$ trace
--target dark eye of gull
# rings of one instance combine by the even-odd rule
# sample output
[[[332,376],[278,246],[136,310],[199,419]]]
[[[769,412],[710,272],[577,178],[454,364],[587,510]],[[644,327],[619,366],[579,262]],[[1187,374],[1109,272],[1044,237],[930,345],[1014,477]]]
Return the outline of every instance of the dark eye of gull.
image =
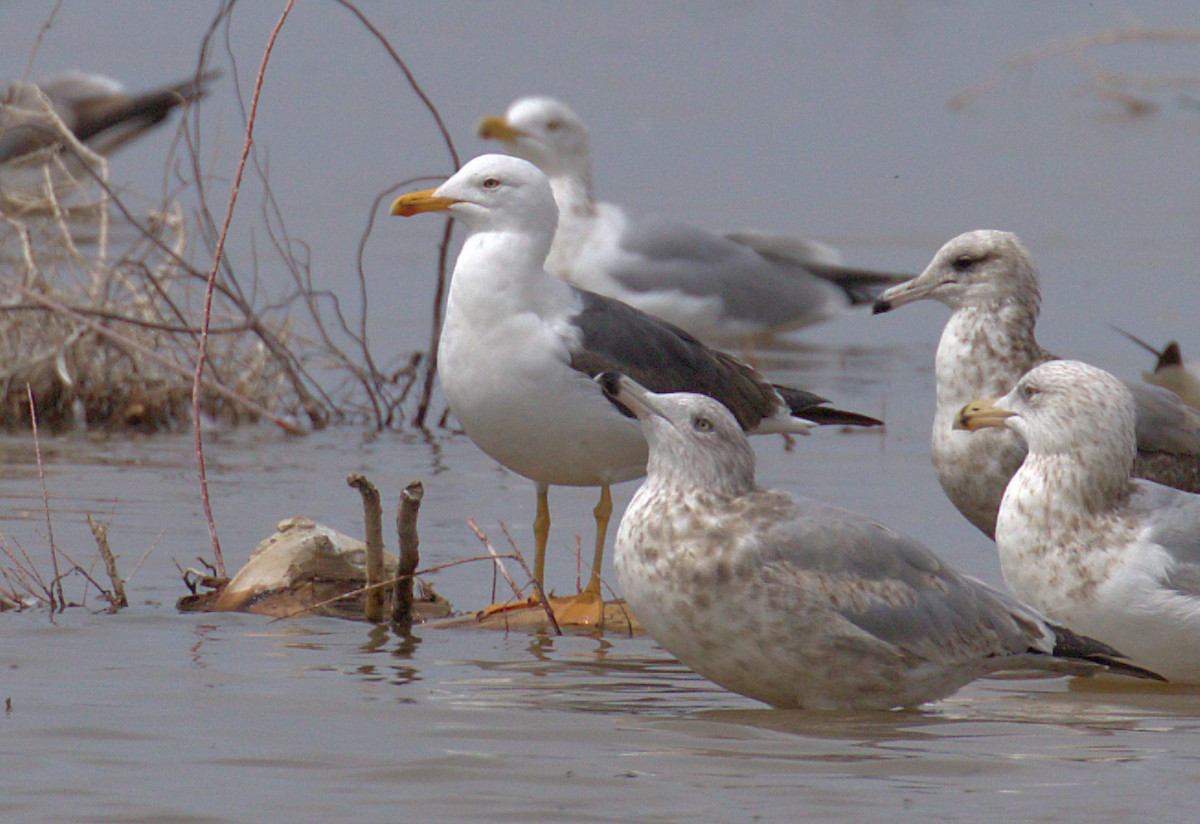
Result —
[[[559,130],[562,126],[562,122],[558,120],[552,120],[546,123],[546,129],[551,132]]]
[[[696,416],[693,420],[693,426],[696,431],[704,433],[711,432],[714,428],[713,422],[709,419],[703,416]]]
[[[952,267],[955,271],[962,272],[969,270],[977,261],[977,258],[965,254],[959,256],[952,261]]]
[[[1027,402],[1032,400],[1040,391],[1036,386],[1031,383],[1026,383],[1022,385],[1019,393],[1023,400]]]
[[[482,187],[485,189],[493,189],[497,188],[501,185],[501,181],[498,179],[493,177],[489,177],[482,182]]]

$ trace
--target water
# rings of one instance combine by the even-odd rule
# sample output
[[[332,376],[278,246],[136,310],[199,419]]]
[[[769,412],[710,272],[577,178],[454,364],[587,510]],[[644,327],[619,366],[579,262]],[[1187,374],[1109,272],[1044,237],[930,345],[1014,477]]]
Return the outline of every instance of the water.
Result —
[[[418,629],[412,639],[326,618],[273,623],[252,615],[178,615],[181,567],[210,554],[188,436],[123,438],[69,435],[42,442],[53,540],[82,564],[95,556],[84,514],[106,519],[125,574],[149,551],[129,585],[132,606],[118,615],[96,614],[97,600],[53,618],[37,611],[0,618],[0,696],[12,702],[0,719],[0,819],[7,821],[218,821],[346,818],[672,820],[1181,820],[1197,794],[1195,694],[1098,692],[1059,680],[979,682],[918,712],[827,717],[769,710],[690,675],[646,638],[543,637]],[[1106,327],[1114,322],[1156,343],[1179,337],[1186,355],[1200,349],[1195,333],[1197,208],[1193,169],[1200,121],[1185,92],[1151,92],[1159,112],[1134,119],[1088,90],[1085,70],[1063,57],[1014,73],[961,113],[946,102],[1024,48],[1131,23],[1127,5],[957,4],[883,1],[833,4],[363,4],[437,104],[465,158],[488,148],[470,136],[473,120],[528,92],[553,93],[575,106],[592,128],[601,196],[714,227],[796,231],[839,244],[850,262],[918,272],[942,242],[967,228],[1011,228],[1024,238],[1044,274],[1043,344],[1134,377],[1149,358]],[[310,244],[314,281],[355,305],[354,254],[374,196],[395,180],[450,171],[445,148],[393,64],[346,12],[332,4],[297,4],[272,57],[256,135],[291,234]],[[757,438],[761,482],[859,509],[923,540],[961,569],[999,584],[995,551],[946,502],[927,463],[933,351],[945,308],[920,304],[876,319],[859,312],[799,335],[793,348],[759,356],[773,379],[808,386],[844,406],[888,418],[886,435],[819,433],[786,452],[778,439]],[[410,479],[425,481],[421,551],[428,566],[481,553],[463,520],[471,515],[501,544],[500,521],[526,542],[534,503],[530,484],[497,468],[461,436],[368,435],[348,427],[297,440],[259,429],[209,435],[206,450],[216,521],[232,567],[282,518],[302,513],[354,534],[362,515],[345,474],[366,472],[392,501]],[[73,67],[108,72],[136,89],[185,75],[213,9],[206,4],[65,3],[34,61],[34,77]],[[365,249],[372,342],[386,361],[425,344],[437,220],[379,220]],[[48,532],[31,439],[1,438],[0,529],[48,570]],[[574,584],[573,531],[589,532],[592,491],[555,489],[549,579],[562,591]],[[257,254],[260,287],[269,297],[287,290],[282,267],[269,255],[252,179],[235,214],[234,260]],[[0,5],[0,76],[21,76],[50,2]],[[227,181],[242,135],[228,70],[206,113],[214,175]],[[267,33],[284,4],[239,4],[229,42],[248,93]],[[1185,70],[1195,49],[1140,43],[1095,53],[1109,68],[1148,73]],[[165,130],[115,158],[113,174],[139,192],[156,192],[170,138]],[[479,563],[434,576],[435,586],[461,608],[490,598],[491,574]],[[1178,1],[1139,12],[1149,27],[1196,27],[1192,4]],[[619,509],[634,491],[629,483],[614,493]]]

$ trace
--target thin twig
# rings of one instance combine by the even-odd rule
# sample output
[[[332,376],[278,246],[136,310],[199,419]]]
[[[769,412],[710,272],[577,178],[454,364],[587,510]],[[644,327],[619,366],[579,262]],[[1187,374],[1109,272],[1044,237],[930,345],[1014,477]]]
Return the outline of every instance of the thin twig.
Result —
[[[58,611],[62,611],[65,607],[65,599],[63,593],[57,555],[57,549],[53,533],[52,520],[50,514],[43,462],[40,447],[36,408],[31,385],[27,383],[26,386],[34,445],[45,518],[47,527],[48,539],[54,575],[50,588],[51,602],[50,607],[53,612],[55,605],[54,601],[57,596]]]
[[[555,617],[551,606],[541,585],[533,575],[506,529],[501,526],[513,549],[513,555],[532,584],[537,598],[544,610],[550,624],[556,635],[563,635],[562,631]],[[493,548],[487,536],[476,524],[472,518],[467,518],[467,524],[494,558],[503,575],[516,594],[517,599],[521,599],[521,592],[503,565],[500,561],[500,556]]]
[[[200,343],[198,349],[192,396],[194,438],[203,507],[211,539],[215,563],[219,575],[225,576],[225,566],[211,506],[204,460],[200,406],[202,379],[206,359],[208,335],[215,284],[222,260],[225,241],[227,237],[251,145],[257,110],[268,62],[275,42],[294,4],[294,0],[287,0],[284,10],[269,36],[256,80],[242,150],[231,187],[223,225],[217,241],[212,267],[209,273],[205,297]]]

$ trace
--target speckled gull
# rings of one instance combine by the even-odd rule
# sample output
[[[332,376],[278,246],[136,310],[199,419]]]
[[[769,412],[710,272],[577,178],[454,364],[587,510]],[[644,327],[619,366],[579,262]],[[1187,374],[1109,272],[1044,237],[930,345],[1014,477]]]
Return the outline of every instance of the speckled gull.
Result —
[[[996,514],[1006,485],[1025,457],[1025,445],[1015,433],[997,428],[974,436],[952,428],[959,409],[971,399],[1005,394],[1030,369],[1056,357],[1039,347],[1034,332],[1040,305],[1039,278],[1028,253],[1014,233],[983,230],[964,233],[943,245],[921,276],[887,290],[876,301],[875,312],[884,312],[920,299],[936,299],[953,309],[937,348],[935,366],[937,399],[932,434],[932,460],[938,478],[949,499],[969,521],[989,536],[994,536]],[[1138,455],[1134,474],[1191,491],[1200,491],[1200,417],[1172,394],[1156,387],[1131,385],[1137,402]]]
[[[46,111],[47,104],[80,141],[89,142],[96,151],[108,152],[164,120],[173,108],[203,96],[207,82],[218,75],[214,72],[132,96],[116,81],[107,77],[79,72],[69,72],[46,79],[38,84],[23,81],[12,83],[0,97],[0,164],[62,141]]]
[[[1008,485],[998,515],[996,538],[1004,577],[1013,592],[1064,625],[1119,648],[1134,662],[1176,681],[1200,683],[1200,496],[1130,476],[1135,454],[1135,401],[1127,386],[1103,370],[1075,361],[1051,361],[1032,370],[1003,398],[975,401],[960,411],[959,425],[969,429],[1005,427],[1028,442],[1029,453]]]
[[[595,510],[597,527],[591,579],[581,596],[553,604],[561,623],[595,623],[601,619],[600,572],[607,525],[612,507],[609,485],[644,475],[647,447],[638,425],[607,402],[590,378],[605,370],[620,369],[663,391],[687,389],[716,397],[730,408],[747,431],[767,433],[802,432],[819,423],[877,426],[877,419],[824,406],[825,399],[802,390],[772,385],[758,372],[736,358],[708,348],[683,331],[618,302],[574,288],[545,271],[543,265],[555,231],[557,209],[547,177],[528,161],[502,155],[485,155],[472,160],[438,189],[404,194],[393,203],[391,214],[406,215],[441,210],[465,223],[469,232],[454,268],[438,352],[439,377],[451,410],[472,440],[499,463],[536,482],[537,498],[535,577],[542,584],[549,526],[548,485],[601,486],[601,499]]]
[[[833,249],[796,238],[751,232],[723,235],[662,218],[632,214],[618,205],[597,201],[593,192],[590,141],[587,129],[576,113],[559,101],[544,97],[524,97],[512,102],[505,116],[482,117],[477,130],[482,137],[503,141],[508,152],[537,164],[549,177],[562,215],[546,267],[579,288],[610,296],[677,325],[706,341],[746,341],[806,326],[838,315],[848,304],[868,304],[881,289],[906,277],[840,266]]]
[[[1000,670],[1044,669],[1075,672],[1100,666],[1133,673],[1113,648],[1050,623],[1031,608],[945,565],[929,549],[859,514],[754,485],[755,455],[733,416],[714,400],[690,393],[657,394],[614,372],[597,378],[607,395],[638,415],[650,447],[648,476],[622,517],[615,544],[614,563],[622,591],[635,616],[654,639],[686,665],[724,687],[775,706],[830,710],[906,708],[949,695],[972,679]]]

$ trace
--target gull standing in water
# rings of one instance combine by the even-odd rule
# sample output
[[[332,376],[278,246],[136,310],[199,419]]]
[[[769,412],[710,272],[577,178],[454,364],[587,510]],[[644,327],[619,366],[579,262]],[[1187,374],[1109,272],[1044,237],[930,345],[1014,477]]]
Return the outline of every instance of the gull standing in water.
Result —
[[[1108,373],[1077,361],[1050,361],[1031,371],[1004,397],[972,402],[960,412],[958,426],[968,430],[1002,428],[1015,432],[1029,445],[1028,455],[1008,485],[998,515],[996,538],[1004,577],[1015,594],[1071,628],[1116,646],[1138,665],[1151,668],[1173,681],[1200,683],[1200,496],[1130,476],[1135,456],[1136,404],[1128,387]]]
[[[920,299],[936,299],[952,309],[937,349],[935,367],[937,399],[932,434],[932,460],[939,481],[950,500],[970,522],[991,537],[1006,485],[1024,459],[1026,448],[1020,437],[1005,428],[972,436],[952,428],[959,411],[969,400],[1006,394],[1027,371],[1056,357],[1038,346],[1034,333],[1040,306],[1039,278],[1028,253],[1014,233],[985,230],[964,233],[943,245],[921,276],[881,293],[873,311],[879,314]],[[1193,492],[1200,491],[1200,416],[1167,391],[1148,386],[1131,386],[1137,405],[1137,458],[1133,474]]]
[[[1105,668],[1153,679],[1155,674],[1127,665],[1115,649],[1051,623],[1032,609],[947,566],[927,548],[857,513],[755,486],[755,455],[733,415],[710,398],[690,393],[657,394],[614,372],[597,378],[609,398],[636,413],[650,446],[648,476],[623,515],[616,538],[614,561],[620,586],[636,617],[657,642],[691,668],[724,687],[778,707],[835,710],[886,709],[911,706],[944,697],[975,678],[1000,670],[1084,671]]]
[[[502,141],[510,153],[535,163],[549,176],[561,217],[545,268],[578,287],[614,298],[670,322],[707,341],[748,341],[807,326],[838,315],[846,306],[870,303],[881,289],[908,277],[841,266],[832,249],[796,238],[749,232],[723,235],[662,218],[633,215],[617,205],[595,200],[589,134],[581,119],[563,103],[547,97],[523,97],[511,104],[505,116],[482,117],[477,129],[481,137]]]
[[[824,406],[825,399],[803,390],[774,385],[743,361],[707,347],[682,330],[614,300],[574,288],[543,269],[555,232],[557,209],[548,179],[535,165],[506,155],[486,155],[473,159],[437,189],[410,193],[396,199],[390,211],[394,216],[441,211],[464,222],[469,232],[454,268],[438,352],[440,383],[452,411],[474,443],[503,465],[535,482],[537,493],[535,578],[542,584],[549,525],[548,486],[601,486],[601,499],[594,512],[597,526],[591,578],[583,593],[554,608],[565,623],[595,623],[601,619],[600,574],[607,525],[612,509],[609,485],[644,475],[648,449],[638,424],[609,404],[591,378],[606,370],[619,369],[662,391],[688,390],[706,394],[726,405],[745,430],[758,433],[803,433],[816,424],[880,425],[877,419]]]

